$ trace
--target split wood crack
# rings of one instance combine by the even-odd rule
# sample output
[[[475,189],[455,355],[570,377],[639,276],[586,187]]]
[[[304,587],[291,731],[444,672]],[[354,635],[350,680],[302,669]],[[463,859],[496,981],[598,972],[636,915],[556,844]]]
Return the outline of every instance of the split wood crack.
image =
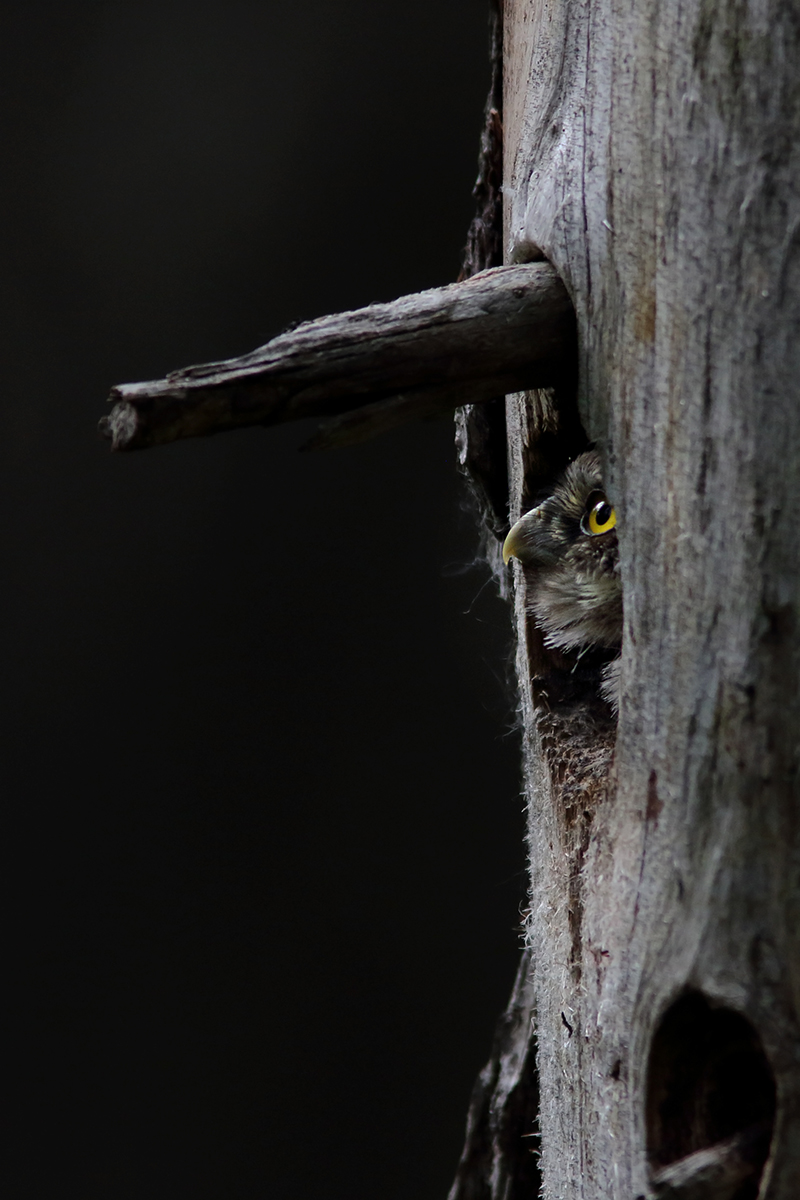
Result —
[[[132,450],[247,426],[270,425],[311,417],[327,418],[306,448],[328,448],[360,441],[411,420],[436,416],[465,404],[483,403],[522,389],[554,386],[574,371],[576,344],[574,312],[566,288],[549,262],[491,268],[464,281],[299,324],[243,357],[184,368],[156,381],[119,385],[111,391],[112,412],[98,426],[115,450]]]

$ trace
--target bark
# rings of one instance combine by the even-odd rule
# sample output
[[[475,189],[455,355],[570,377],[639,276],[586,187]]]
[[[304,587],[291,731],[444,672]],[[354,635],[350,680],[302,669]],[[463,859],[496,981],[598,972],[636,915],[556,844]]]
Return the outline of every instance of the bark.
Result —
[[[511,263],[542,251],[558,270],[575,302],[580,350],[578,408],[586,433],[604,452],[607,486],[618,513],[625,612],[621,707],[617,735],[587,690],[565,694],[526,612],[526,579],[516,567],[518,659],[530,818],[531,904],[529,927],[537,1024],[543,1193],[550,1200],[662,1197],[795,1199],[800,1192],[800,976],[798,768],[800,633],[796,515],[800,510],[800,254],[800,83],[800,16],[782,0],[660,3],[656,0],[507,0],[505,15],[505,249]],[[525,506],[542,464],[536,441],[546,429],[575,420],[571,396],[508,399],[513,518]]]
[[[526,387],[551,389],[511,394],[506,405],[510,515],[515,518],[547,479],[591,438],[603,452],[608,492],[617,509],[625,609],[619,725],[597,695],[595,668],[546,651],[528,613],[528,579],[515,563],[514,596],[531,867],[530,976],[521,976],[476,1095],[453,1200],[515,1200],[537,1189],[529,1158],[520,1149],[538,1101],[543,1195],[547,1200],[794,1200],[800,1192],[800,835],[798,784],[800,563],[794,534],[800,503],[800,195],[799,15],[785,0],[505,0],[504,241],[507,266],[430,293],[303,325],[243,359],[181,371],[165,380],[115,389],[116,407],[103,426],[117,448],[130,449],[229,428],[323,415],[341,418],[325,435],[328,445],[404,419]],[[467,414],[458,450],[482,485],[492,538],[505,524],[497,432],[473,435]],[[574,303],[579,348],[577,393],[570,377],[573,320],[559,277]],[[475,235],[465,273],[493,254],[491,239]]]
[[[512,996],[496,1030],[491,1057],[475,1084],[467,1121],[467,1136],[455,1180],[447,1200],[527,1200],[537,1194],[540,1182],[538,1163],[539,1142],[537,1118],[538,1108],[535,1062],[536,1041],[533,1025],[533,1001],[529,951],[522,956]]]
[[[462,282],[301,324],[241,358],[186,368],[162,380],[117,386],[110,395],[116,406],[100,425],[115,450],[130,450],[256,424],[266,425],[310,417],[338,417],[311,442],[316,448],[358,440],[409,419],[438,415],[468,401],[484,402],[514,387],[550,382],[561,377],[574,360],[574,316],[562,282],[547,263],[487,271]]]
[[[456,412],[456,444],[459,467],[469,486],[477,511],[479,528],[483,536],[483,551],[493,570],[503,596],[507,599],[506,578],[502,568],[499,538],[507,527],[509,492],[506,445],[505,397],[500,395],[486,403],[462,405]],[[479,158],[479,173],[473,192],[477,210],[468,232],[460,279],[464,279],[503,263],[502,208],[503,138],[502,115],[503,89],[503,13],[501,0],[490,0],[489,26],[490,86],[485,106]]]

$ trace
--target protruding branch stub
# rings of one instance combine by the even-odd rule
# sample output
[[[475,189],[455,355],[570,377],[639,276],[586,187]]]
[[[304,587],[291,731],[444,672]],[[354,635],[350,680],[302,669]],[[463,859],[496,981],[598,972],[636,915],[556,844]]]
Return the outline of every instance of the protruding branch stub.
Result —
[[[246,426],[275,424],[310,417],[329,418],[309,445],[320,448],[358,441],[411,419],[438,415],[468,403],[482,403],[510,391],[554,385],[573,371],[576,355],[574,312],[567,291],[551,265],[539,262],[491,269],[458,283],[304,323],[240,358],[185,368],[156,381],[119,385],[110,392],[114,408],[100,423],[100,432],[111,441],[113,450],[132,450]]]

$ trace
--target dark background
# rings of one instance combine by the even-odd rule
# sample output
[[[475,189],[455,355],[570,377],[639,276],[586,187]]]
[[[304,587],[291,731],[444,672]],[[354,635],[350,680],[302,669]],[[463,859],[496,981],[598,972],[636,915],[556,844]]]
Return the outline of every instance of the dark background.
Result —
[[[4,1197],[82,1196],[83,1200],[367,1200],[444,1200],[459,1156],[469,1093],[514,978],[524,862],[513,702],[504,682],[510,621],[476,558],[476,530],[455,471],[451,422],[428,423],[334,456],[297,455],[309,427],[245,432],[114,458],[94,434],[110,385],[253,349],[289,322],[452,281],[468,226],[488,70],[486,0],[308,0],[303,4],[209,0],[24,3],[0,17],[2,112],[1,719],[6,901],[5,1024],[18,1067],[5,1073],[16,1118]]]

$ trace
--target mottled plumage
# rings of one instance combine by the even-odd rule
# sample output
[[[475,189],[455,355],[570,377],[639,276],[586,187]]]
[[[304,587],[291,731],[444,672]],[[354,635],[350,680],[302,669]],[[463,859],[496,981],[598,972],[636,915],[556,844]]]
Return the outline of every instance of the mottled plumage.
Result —
[[[555,486],[552,495],[522,517],[511,530],[504,544],[504,560],[515,557],[531,571],[532,614],[545,634],[545,644],[564,650],[580,648],[619,648],[622,637],[622,596],[615,514],[604,494],[599,456],[591,450],[579,456],[570,464]],[[617,704],[619,658],[604,668],[602,691],[605,698]]]

